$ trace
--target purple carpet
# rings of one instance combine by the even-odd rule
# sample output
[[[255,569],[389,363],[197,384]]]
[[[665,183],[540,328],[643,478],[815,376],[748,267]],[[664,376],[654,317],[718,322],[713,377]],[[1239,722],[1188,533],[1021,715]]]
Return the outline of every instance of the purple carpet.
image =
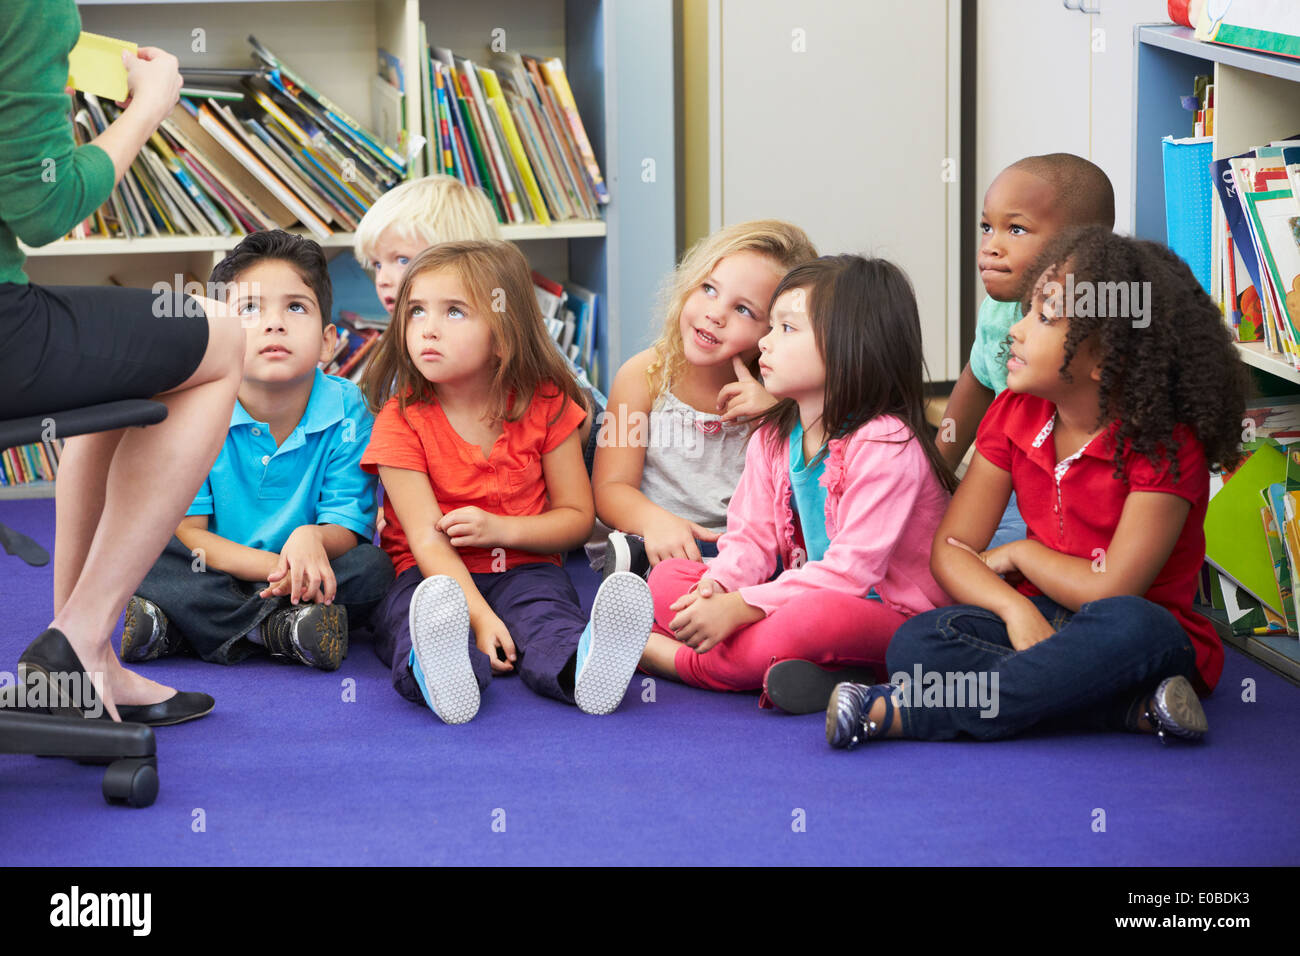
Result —
[[[474,721],[454,728],[397,696],[369,645],[355,645],[339,673],[328,674],[260,659],[228,668],[180,658],[142,666],[143,673],[166,684],[212,693],[218,708],[205,720],[157,731],[161,789],[155,806],[141,810],[107,806],[100,793],[101,769],[63,760],[0,755],[0,865],[519,864],[1053,864],[1185,865],[1300,864],[1300,836],[1293,809],[1300,778],[1300,689],[1229,648],[1222,684],[1206,707],[1212,730],[1203,746],[1161,746],[1154,738],[1119,734],[1040,735],[990,744],[893,742],[838,753],[825,746],[822,716],[791,717],[757,709],[757,697],[698,691],[637,676],[620,711],[600,719],[530,693],[517,678],[497,678]],[[12,675],[19,653],[51,618],[52,567],[34,569],[0,552],[5,629],[0,638],[0,669]],[[40,500],[0,502],[0,520],[53,548],[54,503]],[[569,563],[588,604],[596,582],[584,565]],[[1256,703],[1241,701],[1245,678],[1256,681]]]

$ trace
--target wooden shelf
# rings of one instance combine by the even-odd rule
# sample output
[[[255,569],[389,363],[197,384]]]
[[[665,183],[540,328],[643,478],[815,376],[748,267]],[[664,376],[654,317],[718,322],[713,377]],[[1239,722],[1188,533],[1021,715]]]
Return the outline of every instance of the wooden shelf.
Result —
[[[194,252],[226,252],[236,244],[241,237],[170,236],[166,237],[62,239],[39,248],[20,246],[28,258],[68,256],[142,254],[154,253],[163,254]],[[503,238],[512,241],[551,240],[606,236],[605,222],[598,220],[567,220],[549,225],[527,224],[502,226]],[[323,240],[299,230],[290,230],[314,239],[324,248],[345,248],[353,245],[354,233],[338,232]]]
[[[13,485],[6,485],[0,486],[0,501],[8,500],[42,498],[53,498],[55,494],[55,483],[50,481],[38,481]]]
[[[1268,350],[1263,342],[1239,343],[1235,344],[1242,360],[1248,364],[1283,379],[1300,384],[1300,371],[1295,368],[1280,354]]]

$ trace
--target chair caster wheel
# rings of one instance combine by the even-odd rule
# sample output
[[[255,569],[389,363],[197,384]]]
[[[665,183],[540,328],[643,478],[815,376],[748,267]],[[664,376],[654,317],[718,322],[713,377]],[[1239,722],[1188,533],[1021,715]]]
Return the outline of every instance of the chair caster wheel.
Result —
[[[158,793],[159,783],[156,767],[156,758],[127,758],[117,760],[108,766],[103,779],[103,794],[106,801],[111,804],[123,803],[129,806],[140,808],[152,805]]]

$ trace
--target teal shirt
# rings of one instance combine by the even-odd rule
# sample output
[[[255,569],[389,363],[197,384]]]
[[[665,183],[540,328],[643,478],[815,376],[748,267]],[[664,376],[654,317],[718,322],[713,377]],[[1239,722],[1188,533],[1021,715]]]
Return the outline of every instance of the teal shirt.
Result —
[[[345,379],[326,375],[318,369],[302,420],[278,448],[267,423],[254,420],[237,400],[234,407],[229,432],[211,471],[186,515],[211,515],[207,530],[248,547],[280,553],[289,535],[301,525],[338,524],[358,534],[364,543],[372,540],[377,510],[377,477],[360,469],[360,460],[368,444],[374,420],[358,387]]]
[[[23,267],[25,256],[17,246],[18,238],[33,248],[61,238],[108,199],[115,184],[115,172],[109,155],[97,145],[77,146],[69,116],[71,101],[65,91],[69,76],[68,55],[81,33],[81,20],[74,0],[0,0],[0,283],[27,283]]]
[[[795,509],[801,524],[808,560],[813,561],[822,559],[829,545],[825,521],[826,489],[820,482],[825,470],[826,457],[822,457],[815,467],[805,466],[803,448],[803,428],[797,420],[789,439],[790,459],[790,477]]]
[[[997,395],[1007,388],[1006,356],[1003,352],[1003,342],[1008,337],[1010,328],[1022,318],[1019,301],[1001,302],[986,297],[979,307],[975,339],[971,352],[969,362],[973,374],[978,381]]]

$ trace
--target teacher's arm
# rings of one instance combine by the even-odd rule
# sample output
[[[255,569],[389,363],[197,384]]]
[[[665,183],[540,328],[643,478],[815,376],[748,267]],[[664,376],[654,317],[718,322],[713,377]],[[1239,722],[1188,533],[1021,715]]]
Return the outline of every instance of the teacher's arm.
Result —
[[[130,91],[127,108],[90,143],[104,150],[112,161],[115,174],[115,183],[120,181],[146,142],[178,102],[182,83],[177,58],[155,47],[141,47],[136,55],[124,51],[123,60],[128,72],[128,87]]]
[[[177,101],[181,82],[175,58],[151,47],[142,49],[139,56],[124,56],[131,99],[122,114],[90,144],[76,145],[65,89],[69,75],[67,42],[51,29],[48,17],[58,13],[57,5],[0,2],[0,8],[14,21],[6,25],[0,53],[0,247],[12,241],[5,232],[34,247],[59,239],[107,200],[113,188],[133,162],[141,147]]]

